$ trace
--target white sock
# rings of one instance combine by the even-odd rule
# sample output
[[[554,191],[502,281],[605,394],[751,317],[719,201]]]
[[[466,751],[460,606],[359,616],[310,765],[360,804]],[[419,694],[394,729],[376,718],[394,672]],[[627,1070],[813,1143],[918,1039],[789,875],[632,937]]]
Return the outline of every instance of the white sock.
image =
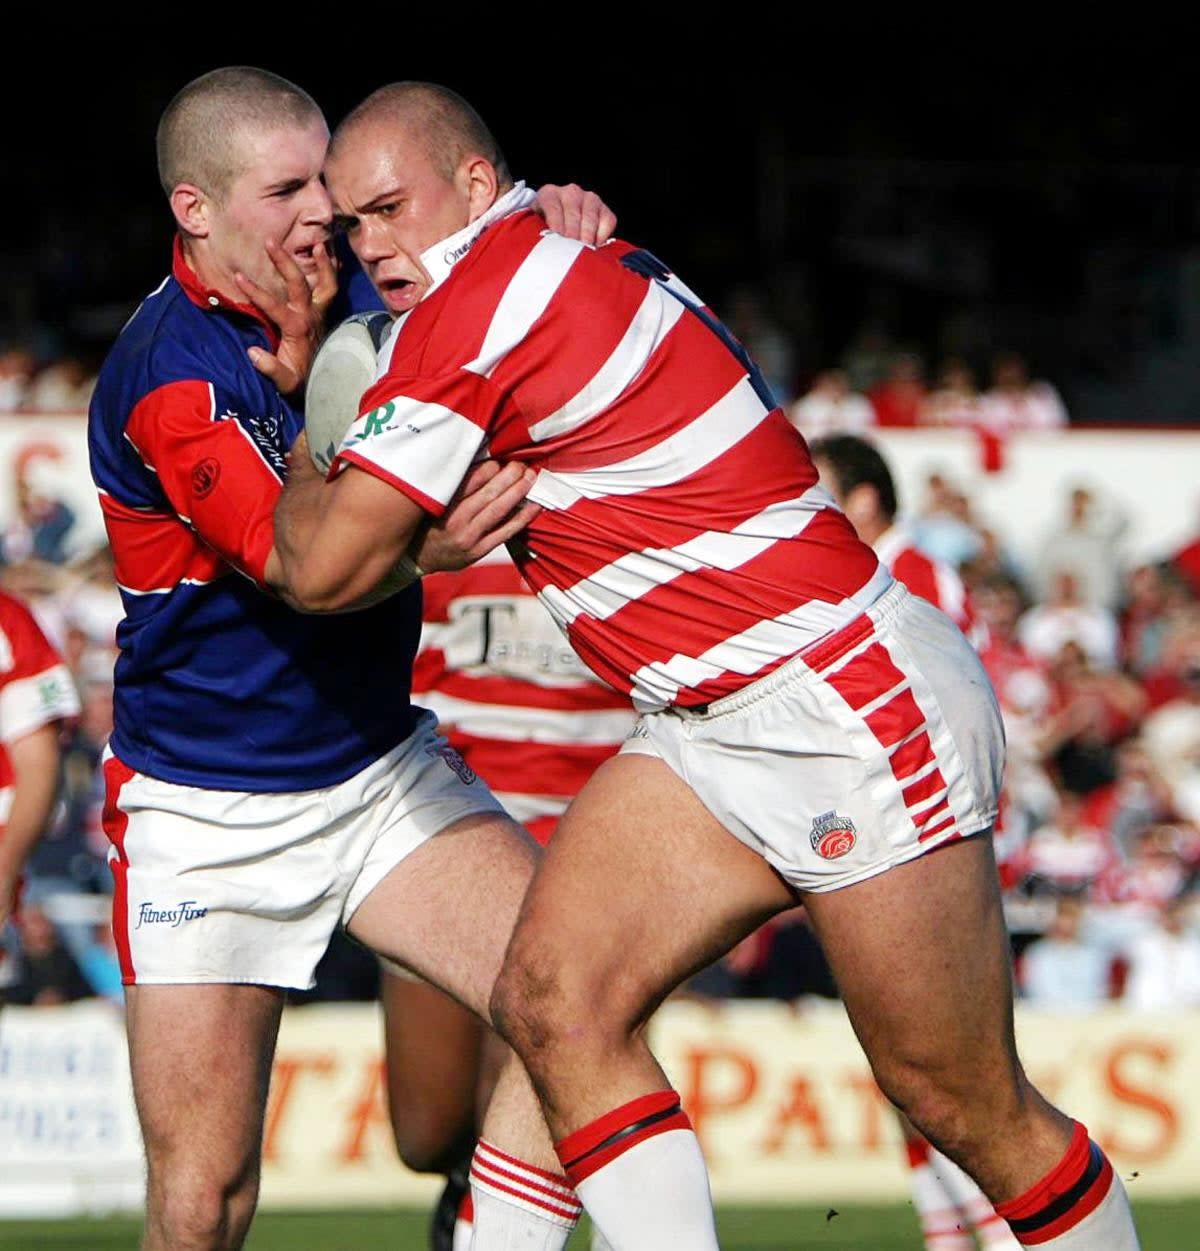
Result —
[[[1020,1244],[973,1179],[946,1156],[931,1146],[929,1150],[929,1165],[945,1193],[965,1217],[967,1228],[976,1232],[983,1248],[1004,1251],[1020,1251]]]
[[[718,1251],[707,1172],[698,1141],[674,1091],[657,1091],[618,1108],[556,1143],[556,1150],[579,1197],[612,1251]]]
[[[470,1170],[473,1217],[469,1246],[472,1251],[561,1251],[579,1219],[581,1208],[578,1199],[563,1178],[525,1163],[503,1152],[481,1139],[477,1144]],[[456,1225],[454,1249],[458,1251],[458,1229]]]
[[[966,1215],[959,1207],[928,1159],[919,1162],[910,1158],[912,1196],[924,1242],[925,1251],[975,1251],[975,1242],[969,1231]]]

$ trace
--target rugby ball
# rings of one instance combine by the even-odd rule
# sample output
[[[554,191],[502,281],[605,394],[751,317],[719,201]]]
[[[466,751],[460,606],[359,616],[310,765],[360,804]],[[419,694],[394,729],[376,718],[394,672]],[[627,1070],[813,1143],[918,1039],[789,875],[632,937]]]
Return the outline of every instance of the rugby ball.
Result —
[[[346,433],[357,418],[361,397],[376,379],[378,349],[393,320],[388,312],[372,311],[353,315],[342,322],[327,335],[314,357],[307,380],[305,396],[305,426],[311,457],[318,469],[326,473]]]

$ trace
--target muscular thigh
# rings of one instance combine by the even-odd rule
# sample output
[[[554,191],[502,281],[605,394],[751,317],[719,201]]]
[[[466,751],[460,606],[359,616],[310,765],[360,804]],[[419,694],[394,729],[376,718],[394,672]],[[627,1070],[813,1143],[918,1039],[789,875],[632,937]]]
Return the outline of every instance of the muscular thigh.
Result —
[[[454,822],[398,862],[372,889],[350,918],[347,926],[353,936],[392,961],[407,967],[487,1020],[489,997],[539,852],[529,835],[507,817],[482,813]]]
[[[267,1091],[283,998],[281,990],[259,985],[173,985],[135,985],[127,988],[127,1026],[134,1093],[152,1171],[177,1157],[194,1170],[203,1168],[228,1181],[258,1159]]]
[[[620,755],[605,763],[577,796],[557,830],[525,902],[512,947],[512,959],[531,983],[524,989],[535,996],[549,990],[562,991],[571,1002],[611,1002],[619,1011],[632,1011],[644,1018],[679,982],[720,955],[767,917],[795,903],[794,896],[767,863],[722,827],[681,779],[660,759],[642,755]]]
[[[1010,960],[990,835],[980,835],[951,844],[850,887],[806,895],[805,901],[854,1026],[872,1062],[878,1066],[901,1062],[971,1081],[988,1072],[996,1081],[1016,1070],[1012,1030]]]

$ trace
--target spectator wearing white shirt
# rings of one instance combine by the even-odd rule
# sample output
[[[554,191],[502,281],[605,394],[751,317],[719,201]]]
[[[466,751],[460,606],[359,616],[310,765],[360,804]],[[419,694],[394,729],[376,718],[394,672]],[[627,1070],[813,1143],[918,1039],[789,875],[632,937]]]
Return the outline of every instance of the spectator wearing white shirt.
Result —
[[[819,374],[808,392],[790,407],[787,415],[792,424],[807,438],[811,439],[830,434],[858,434],[875,427],[878,423],[875,410],[866,396],[851,390],[848,375],[842,369],[830,369]]]
[[[1129,969],[1123,999],[1134,1009],[1145,1011],[1167,1010],[1200,1006],[1200,933],[1188,925],[1189,898],[1181,895],[1164,909],[1159,923],[1132,943],[1128,952]]]

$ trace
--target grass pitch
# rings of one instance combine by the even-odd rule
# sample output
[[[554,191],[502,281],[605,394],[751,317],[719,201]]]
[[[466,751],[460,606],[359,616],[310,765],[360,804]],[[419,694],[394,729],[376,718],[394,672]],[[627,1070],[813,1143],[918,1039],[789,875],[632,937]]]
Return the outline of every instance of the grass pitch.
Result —
[[[907,1205],[868,1206],[846,1203],[835,1209],[769,1207],[720,1209],[719,1222],[723,1251],[918,1251],[921,1244],[911,1207]],[[300,1213],[263,1212],[256,1218],[246,1251],[426,1251],[427,1213],[410,1209]],[[0,1247],[7,1251],[127,1251],[137,1246],[141,1223],[125,1217],[92,1220],[0,1222]],[[1177,1201],[1144,1201],[1135,1205],[1144,1251],[1189,1251],[1200,1246],[1200,1200]],[[570,1242],[571,1251],[586,1251],[587,1240],[581,1229]]]

